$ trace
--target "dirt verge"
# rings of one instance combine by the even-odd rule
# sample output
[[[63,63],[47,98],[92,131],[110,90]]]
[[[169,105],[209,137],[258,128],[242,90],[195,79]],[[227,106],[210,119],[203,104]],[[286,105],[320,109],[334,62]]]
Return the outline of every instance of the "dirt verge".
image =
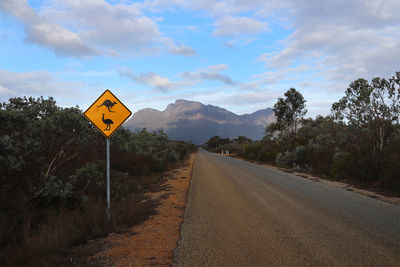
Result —
[[[173,261],[174,253],[180,234],[180,227],[183,221],[183,214],[187,199],[187,191],[189,187],[192,173],[192,169],[196,154],[192,154],[182,167],[167,172],[165,181],[158,188],[155,192],[151,192],[145,193],[145,198],[154,200],[159,202],[155,214],[141,224],[133,227],[122,233],[111,233],[106,237],[93,240],[76,248],[81,254],[87,254],[84,260],[81,259],[77,262],[71,258],[70,265],[87,266],[170,266]]]

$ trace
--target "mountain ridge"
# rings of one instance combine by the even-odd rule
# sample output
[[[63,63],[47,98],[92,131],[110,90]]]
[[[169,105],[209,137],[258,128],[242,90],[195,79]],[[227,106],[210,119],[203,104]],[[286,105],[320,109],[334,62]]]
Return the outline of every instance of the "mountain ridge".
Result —
[[[145,128],[150,131],[161,130],[167,133],[170,139],[175,140],[190,140],[197,145],[208,141],[210,137],[217,135],[224,137],[234,138],[238,136],[243,135],[253,139],[261,139],[266,125],[274,120],[274,114],[271,108],[264,109],[248,114],[238,115],[226,109],[216,106],[203,104],[199,102],[179,99],[173,103],[169,104],[165,110],[161,111],[151,108],[142,109],[136,112],[124,125],[128,130],[134,132]]]

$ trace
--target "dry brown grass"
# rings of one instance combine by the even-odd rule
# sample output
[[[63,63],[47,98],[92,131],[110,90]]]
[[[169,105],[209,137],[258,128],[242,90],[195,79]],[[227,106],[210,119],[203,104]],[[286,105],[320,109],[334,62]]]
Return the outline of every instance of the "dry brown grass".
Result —
[[[78,253],[84,251],[89,251],[94,252],[92,256],[90,252],[85,255],[81,254],[81,258],[69,258],[70,264],[76,264],[93,266],[97,265],[106,266],[170,266],[173,260],[174,253],[180,233],[180,226],[183,221],[183,213],[187,198],[187,191],[189,186],[195,155],[193,154],[185,163],[182,167],[174,170],[167,173],[166,178],[163,183],[158,186],[155,191],[146,193],[147,201],[159,201],[159,205],[156,207],[155,214],[150,216],[149,219],[140,224],[128,229],[126,232],[110,234],[106,237],[94,240],[85,245],[80,246],[75,249]]]

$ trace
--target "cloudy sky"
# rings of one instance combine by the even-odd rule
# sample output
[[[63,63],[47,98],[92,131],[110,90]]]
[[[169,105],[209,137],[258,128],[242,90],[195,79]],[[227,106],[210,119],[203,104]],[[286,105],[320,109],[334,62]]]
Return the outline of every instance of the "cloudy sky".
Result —
[[[27,96],[53,96],[60,106],[79,106],[85,110],[105,89],[109,89],[134,112],[142,108],[150,107],[162,110],[177,99],[193,100],[226,108],[238,114],[250,113],[262,108],[271,107],[284,92],[293,86],[306,98],[309,115],[328,114],[332,103],[341,97],[350,82],[358,78],[390,77],[400,69],[400,1],[396,0],[175,0],[0,0],[0,102],[7,101],[10,97]]]

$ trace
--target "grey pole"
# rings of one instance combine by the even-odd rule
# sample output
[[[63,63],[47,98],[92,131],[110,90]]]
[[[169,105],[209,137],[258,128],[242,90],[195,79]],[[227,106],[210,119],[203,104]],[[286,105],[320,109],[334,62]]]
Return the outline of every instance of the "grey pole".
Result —
[[[106,141],[106,150],[107,150],[106,154],[107,161],[106,165],[107,171],[107,219],[109,223],[110,221],[110,138],[107,138]]]

